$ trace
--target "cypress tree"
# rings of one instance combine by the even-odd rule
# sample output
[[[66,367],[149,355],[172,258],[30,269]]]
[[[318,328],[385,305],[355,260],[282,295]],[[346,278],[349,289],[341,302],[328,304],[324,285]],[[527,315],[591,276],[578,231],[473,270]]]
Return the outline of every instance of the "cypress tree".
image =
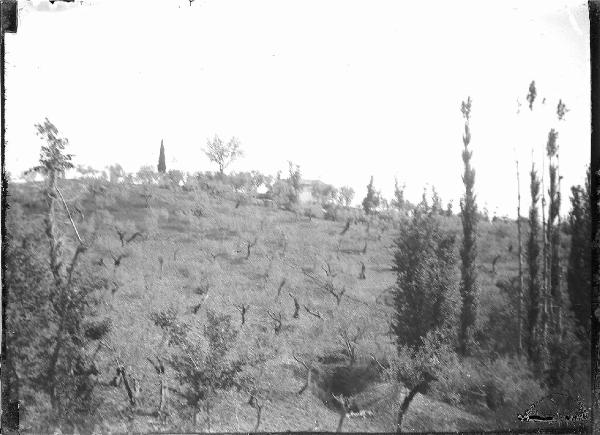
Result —
[[[466,102],[462,102],[461,109],[465,122],[465,132],[463,138],[463,146],[462,157],[464,164],[464,172],[462,179],[465,186],[465,194],[461,200],[461,218],[463,229],[463,239],[460,251],[461,261],[461,279],[460,290],[462,301],[459,335],[459,351],[464,355],[468,355],[472,349],[473,343],[473,335],[477,310],[477,295],[478,291],[477,274],[475,263],[477,254],[477,242],[476,238],[477,228],[477,207],[474,194],[475,172],[471,165],[472,152],[469,148],[471,137],[469,124],[471,108],[471,101],[470,96]]]
[[[161,142],[160,151],[158,165],[158,172],[163,174],[166,173],[165,153],[164,148],[163,140],[161,138]]]

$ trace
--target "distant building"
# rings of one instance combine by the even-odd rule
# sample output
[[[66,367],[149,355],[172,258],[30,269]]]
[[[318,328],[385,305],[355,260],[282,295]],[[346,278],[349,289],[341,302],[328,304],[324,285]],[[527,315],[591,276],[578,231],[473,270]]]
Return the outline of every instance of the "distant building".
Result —
[[[319,198],[314,195],[314,187],[324,183],[318,180],[301,180],[300,191],[298,197],[300,203],[309,203],[318,202]]]

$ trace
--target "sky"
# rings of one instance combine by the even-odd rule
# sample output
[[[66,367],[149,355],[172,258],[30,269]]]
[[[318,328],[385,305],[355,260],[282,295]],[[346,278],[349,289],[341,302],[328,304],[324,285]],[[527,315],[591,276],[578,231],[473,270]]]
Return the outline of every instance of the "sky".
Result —
[[[501,215],[516,215],[516,158],[521,164],[522,211],[529,207],[528,172],[534,160],[540,171],[549,128],[557,129],[563,194],[562,214],[568,213],[569,186],[582,183],[590,156],[590,102],[589,25],[586,0],[499,1],[267,0],[168,0],[87,0],[50,5],[46,0],[19,0],[19,30],[6,36],[6,113],[7,131],[6,168],[14,177],[37,162],[41,144],[33,125],[48,117],[69,140],[75,163],[101,168],[117,162],[133,173],[143,165],[157,165],[161,139],[165,144],[167,168],[193,172],[216,169],[201,150],[215,133],[225,140],[238,137],[246,156],[230,166],[231,171],[259,170],[266,173],[287,172],[288,160],[300,165],[303,177],[355,188],[358,203],[365,195],[370,176],[385,198],[392,198],[395,178],[406,185],[407,199],[418,202],[425,187],[435,186],[443,201],[454,200],[455,210],[462,192],[462,136],[464,125],[459,104],[469,96],[472,100],[471,141],[479,207]],[[532,111],[527,106],[526,97],[530,81],[536,81],[538,96]],[[564,121],[558,121],[554,111],[560,98],[569,109]]]

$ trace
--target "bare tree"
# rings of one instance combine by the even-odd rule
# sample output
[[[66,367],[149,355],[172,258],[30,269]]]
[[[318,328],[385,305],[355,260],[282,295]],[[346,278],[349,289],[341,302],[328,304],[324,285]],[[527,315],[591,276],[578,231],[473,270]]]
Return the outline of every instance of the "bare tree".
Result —
[[[167,383],[165,377],[165,367],[162,361],[158,355],[154,358],[156,359],[156,363],[148,357],[147,359],[155,370],[159,377],[160,391],[160,397],[158,409],[158,415],[162,417],[166,413],[167,399],[167,394],[168,388]]]
[[[349,329],[341,328],[338,330],[339,337],[345,349],[345,352],[349,358],[350,362],[350,366],[354,365],[357,355],[357,350],[358,342],[363,338],[366,331],[365,326],[361,327],[356,327],[352,334],[349,331]]]
[[[115,270],[121,265],[121,261],[125,258],[129,257],[129,254],[127,253],[122,253],[117,256],[115,256],[111,251],[111,256],[113,260],[114,266],[114,270]]]
[[[250,307],[250,305],[246,304],[234,304],[235,307],[240,311],[241,317],[241,325],[244,325],[245,323],[245,317],[247,312]]]
[[[361,262],[361,271],[359,275],[359,279],[363,280],[366,279],[366,273],[365,275],[366,268],[364,262]]]
[[[158,260],[160,268],[160,276],[162,277],[164,261],[164,258],[162,256],[158,256]]]
[[[111,386],[118,387],[122,384],[124,386],[127,396],[129,404],[133,408],[137,405],[137,400],[141,392],[141,387],[135,376],[128,374],[125,366],[121,359],[118,357],[114,347],[103,341],[101,341],[101,345],[102,345],[112,352],[114,362],[116,369],[116,374],[110,383]]]
[[[419,381],[416,385],[411,388],[408,393],[404,398],[398,412],[396,420],[396,433],[401,433],[402,431],[403,418],[410,405],[417,393],[424,393],[427,389],[429,383],[436,379],[434,376],[427,372],[423,373],[423,379]]]
[[[302,271],[304,275],[308,277],[312,281],[322,290],[332,295],[336,300],[337,305],[339,305],[344,294],[346,290],[344,286],[341,290],[337,290],[333,282],[333,278],[337,274],[330,270],[330,265],[327,263],[328,268],[327,269],[323,267],[323,269],[326,273],[327,279],[323,280],[309,271],[305,270]]]
[[[501,259],[501,255],[499,254],[498,254],[493,258],[492,263],[492,274],[495,275],[496,273],[496,265],[498,260]]]
[[[350,226],[350,219],[347,219],[347,221],[344,228],[340,234],[341,235],[343,235],[349,230]]]
[[[131,236],[127,237],[127,231],[117,227],[115,227],[115,231],[116,231],[122,246],[123,248],[126,244],[130,243],[138,237],[142,237],[143,233],[138,231],[138,232],[133,233]]]
[[[312,311],[308,306],[304,305],[305,310],[311,315],[320,319],[322,319],[322,318],[321,314],[317,311]]]
[[[256,410],[257,416],[257,420],[255,425],[253,429],[253,432],[257,432],[259,428],[261,422],[261,418],[262,410],[263,407],[261,403],[257,398],[255,395],[251,395],[248,404]]]
[[[325,273],[327,277],[332,278],[336,277],[337,276],[337,272],[335,272],[332,268],[330,263],[329,262],[325,262],[325,266],[322,265],[321,267],[322,269]]]
[[[286,283],[286,278],[284,277],[281,281],[278,287],[277,296],[278,297],[279,297],[282,289]]]
[[[239,140],[233,136],[226,145],[216,134],[212,141],[207,141],[207,148],[204,149],[204,152],[210,160],[218,165],[220,174],[223,175],[226,168],[235,160],[239,157],[243,156],[243,151],[241,150]]]
[[[146,205],[146,209],[150,207],[150,200],[152,199],[153,195],[152,193],[148,192],[144,192],[139,195],[145,200]]]
[[[197,314],[201,307],[202,307],[203,303],[204,302],[201,302],[196,304],[191,307],[190,308],[190,309],[193,314]]]
[[[280,331],[282,326],[282,314],[278,312],[277,314],[276,314],[269,310],[267,312],[269,316],[275,323],[274,330],[277,335]]]
[[[257,237],[256,237],[252,240],[254,241],[246,241],[247,253],[245,258],[248,259],[250,258],[251,252],[251,248],[255,246],[257,243]]]
[[[294,303],[294,311],[293,318],[298,318],[299,316],[300,305],[297,298],[290,292],[289,291],[289,296],[293,299]]]
[[[297,394],[300,395],[308,388],[311,382],[312,378],[313,365],[312,360],[310,363],[306,363],[306,362],[295,355],[292,355],[295,360],[299,363],[305,368],[307,372],[306,375],[306,379],[305,383],[298,392]]]
[[[340,416],[336,430],[336,432],[341,432],[342,430],[343,423],[345,419],[346,415],[349,411],[350,408],[349,399],[341,394],[339,395],[335,395],[331,392],[331,396],[333,399],[333,401],[337,406]]]

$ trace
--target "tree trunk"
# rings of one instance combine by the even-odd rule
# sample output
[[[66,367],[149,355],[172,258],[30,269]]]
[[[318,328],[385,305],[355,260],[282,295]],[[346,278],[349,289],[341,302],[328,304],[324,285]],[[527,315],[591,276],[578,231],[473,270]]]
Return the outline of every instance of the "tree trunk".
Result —
[[[210,414],[210,404],[209,400],[206,400],[206,418],[207,428],[207,432],[209,432],[211,431]]]
[[[342,430],[343,423],[345,419],[346,414],[345,409],[340,412],[340,417],[336,431],[337,432],[341,432]]]
[[[547,226],[545,209],[546,205],[545,178],[545,159],[542,159],[543,164],[542,168],[541,187],[542,219],[543,254],[542,287],[542,306],[541,327],[542,337],[540,343],[541,352],[540,355],[540,368],[542,374],[545,370],[547,361],[548,320],[549,305],[548,288],[548,249]]]
[[[253,429],[253,432],[257,432],[259,428],[261,421],[262,407],[255,398],[252,401],[252,405],[255,409],[257,414],[257,420],[255,425]]]
[[[199,410],[196,405],[195,407],[194,405],[193,411],[192,422],[194,429],[197,425],[197,418],[200,411]]]
[[[167,399],[167,384],[165,379],[164,378],[164,374],[160,374],[162,375],[159,375],[160,379],[160,399],[158,411],[161,416],[164,412],[165,414]]]
[[[518,247],[519,282],[518,303],[518,316],[517,320],[518,326],[518,341],[517,350],[519,357],[522,353],[522,320],[523,290],[524,284],[522,262],[522,243],[521,220],[520,208],[521,206],[520,183],[519,164],[517,159],[516,164],[517,170],[518,200],[517,211]]]
[[[417,393],[421,392],[428,383],[428,381],[422,381],[410,390],[406,397],[404,399],[402,403],[398,412],[396,424],[396,433],[402,433],[402,427],[403,419],[410,405]]]

